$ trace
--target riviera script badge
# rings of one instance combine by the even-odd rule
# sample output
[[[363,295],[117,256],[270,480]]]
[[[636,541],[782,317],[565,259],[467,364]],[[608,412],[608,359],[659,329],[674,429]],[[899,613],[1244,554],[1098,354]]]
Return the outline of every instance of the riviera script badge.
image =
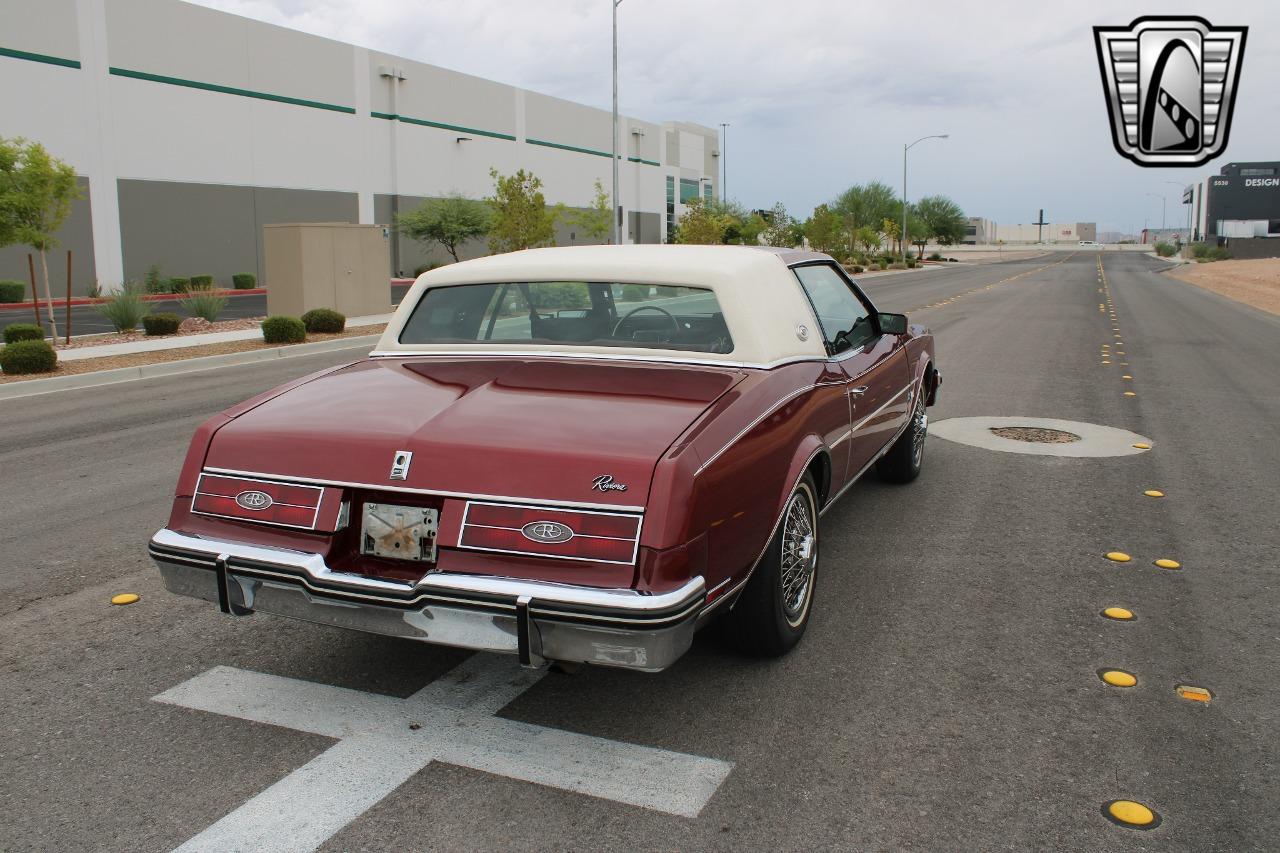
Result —
[[[594,478],[591,488],[597,490],[604,492],[613,491],[626,491],[628,487],[624,484],[614,482],[612,475],[605,474]]]

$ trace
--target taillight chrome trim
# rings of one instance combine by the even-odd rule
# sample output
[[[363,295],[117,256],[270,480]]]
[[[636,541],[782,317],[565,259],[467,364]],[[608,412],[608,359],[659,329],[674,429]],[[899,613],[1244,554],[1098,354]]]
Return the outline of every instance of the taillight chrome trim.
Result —
[[[191,499],[190,510],[192,514],[297,530],[315,532],[319,530],[320,517],[325,505],[328,490],[322,486],[307,483],[285,482],[257,477],[227,474],[215,471],[205,470],[199,474]],[[309,490],[315,492],[315,501],[311,521],[308,525],[271,521],[250,516],[214,512],[197,508],[197,502],[201,496],[235,501],[237,496],[221,494],[202,490],[207,477],[261,484],[268,486],[284,486],[289,488]],[[272,505],[286,506],[299,509],[311,509],[311,505],[295,504],[276,500],[272,497]]]
[[[632,566],[636,564],[643,523],[643,514],[560,507],[542,504],[469,500],[465,503],[456,543],[458,549],[560,560]],[[629,560],[617,560],[556,554],[539,551],[496,548],[464,543],[468,528],[491,529],[522,532],[522,528],[480,523],[469,521],[472,506],[489,506],[540,513],[568,513],[623,518],[635,522],[635,536],[620,537],[588,534],[575,531],[569,526],[572,536],[566,542],[576,539],[589,539],[631,543],[631,554]]]

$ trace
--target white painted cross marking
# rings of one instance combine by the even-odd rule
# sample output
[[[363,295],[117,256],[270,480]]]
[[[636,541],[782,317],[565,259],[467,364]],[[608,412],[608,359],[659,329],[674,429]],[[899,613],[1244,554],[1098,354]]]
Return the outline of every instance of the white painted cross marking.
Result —
[[[339,742],[183,844],[179,851],[312,851],[431,762],[439,761],[680,816],[696,817],[732,769],[732,763],[589,736],[498,718],[495,714],[539,680],[543,672],[515,668],[508,657],[477,654],[406,699],[218,666],[154,697],[155,701],[337,738]]]

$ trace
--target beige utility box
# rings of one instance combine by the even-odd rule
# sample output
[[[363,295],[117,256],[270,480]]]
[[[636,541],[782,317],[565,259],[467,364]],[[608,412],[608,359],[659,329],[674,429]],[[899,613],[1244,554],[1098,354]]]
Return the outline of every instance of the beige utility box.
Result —
[[[270,315],[298,316],[313,308],[332,308],[349,317],[386,314],[391,312],[389,243],[385,226],[344,223],[299,223],[264,225],[265,284],[267,291],[267,310]]]

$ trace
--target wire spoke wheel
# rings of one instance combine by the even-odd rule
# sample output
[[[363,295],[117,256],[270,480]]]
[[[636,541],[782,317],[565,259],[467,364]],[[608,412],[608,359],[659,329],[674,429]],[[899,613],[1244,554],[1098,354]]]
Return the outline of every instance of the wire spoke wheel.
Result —
[[[928,418],[925,406],[923,389],[917,398],[917,402],[912,417],[912,463],[916,468],[921,465],[925,441],[927,436]]]
[[[817,532],[812,499],[807,489],[798,489],[789,502],[784,522],[781,546],[781,572],[782,610],[789,624],[796,626],[806,617],[818,553]]]

